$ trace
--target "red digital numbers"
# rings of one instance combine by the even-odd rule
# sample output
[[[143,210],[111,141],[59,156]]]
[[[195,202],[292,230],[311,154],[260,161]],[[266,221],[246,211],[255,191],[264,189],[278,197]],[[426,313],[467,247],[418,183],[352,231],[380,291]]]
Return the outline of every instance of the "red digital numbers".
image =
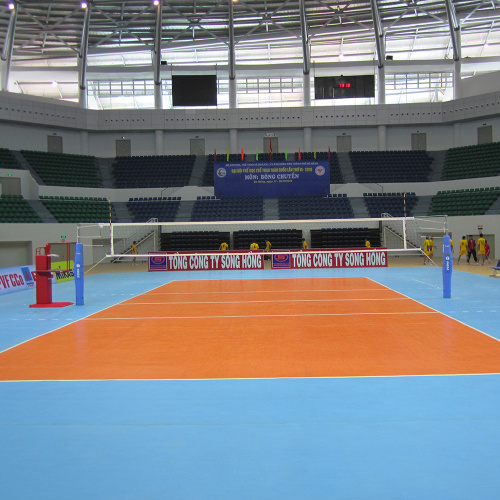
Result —
[[[351,84],[349,83],[340,83],[339,86],[341,88],[350,88],[351,86]]]

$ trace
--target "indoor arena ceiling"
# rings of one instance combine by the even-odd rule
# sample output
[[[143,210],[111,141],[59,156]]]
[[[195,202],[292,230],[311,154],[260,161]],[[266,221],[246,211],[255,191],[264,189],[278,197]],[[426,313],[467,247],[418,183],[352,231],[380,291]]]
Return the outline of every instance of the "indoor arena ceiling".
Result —
[[[453,46],[446,0],[404,0],[340,1],[304,0],[306,28],[301,26],[301,10],[299,0],[236,0],[231,4],[234,15],[234,42],[237,65],[286,63],[300,65],[303,55],[302,37],[306,32],[311,64],[342,62],[372,61],[377,59],[374,16],[380,15],[379,26],[385,38],[386,54],[396,60],[434,60],[453,59]],[[77,55],[81,47],[85,12],[81,1],[0,0],[0,47],[5,60],[7,36],[12,13],[8,3],[14,4],[17,15],[12,56],[12,69],[26,66],[51,67],[75,66]],[[130,68],[151,63],[155,37],[156,7],[151,0],[87,0],[91,7],[88,41],[88,66],[121,65]],[[230,8],[228,0],[163,0],[162,17],[162,59],[167,64],[227,64]],[[456,14],[455,24],[459,27],[463,58],[486,58],[500,55],[500,2],[477,0],[448,0]]]

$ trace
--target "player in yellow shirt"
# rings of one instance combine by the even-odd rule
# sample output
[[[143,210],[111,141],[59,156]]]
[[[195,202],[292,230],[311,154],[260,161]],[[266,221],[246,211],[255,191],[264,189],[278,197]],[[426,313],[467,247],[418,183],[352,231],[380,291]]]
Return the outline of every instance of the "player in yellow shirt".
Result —
[[[304,237],[302,240],[302,247],[303,249],[307,249],[309,248],[307,243]]]
[[[259,246],[258,243],[254,242],[250,244],[250,250],[259,250]]]
[[[369,240],[367,239],[365,239],[365,247],[367,248],[371,248],[371,244]]]
[[[272,246],[270,241],[266,240],[266,245],[264,251],[265,252],[270,252],[271,248],[271,246]]]
[[[219,248],[220,251],[227,251],[229,246],[228,245],[226,242],[222,242]]]
[[[131,252],[133,256],[134,255],[132,262],[132,265],[137,265],[136,262],[136,256],[138,253],[137,244],[136,240],[135,242],[134,240],[131,248]]]
[[[426,238],[423,244],[423,249],[425,257],[424,258],[424,265],[430,264],[431,263],[430,258],[429,256],[431,252],[430,251],[431,245],[430,241],[430,237],[426,237]]]
[[[482,232],[479,236],[479,238],[477,241],[478,247],[479,245],[478,255],[481,256],[482,256],[482,265],[486,264],[485,263],[486,258],[485,253],[486,253],[485,248],[486,241],[484,238]]]
[[[467,241],[466,236],[462,236],[462,238],[460,242],[460,249],[459,256],[457,262],[457,266],[459,263],[462,255],[466,256],[466,260],[467,258],[467,253],[468,255],[467,248]]]

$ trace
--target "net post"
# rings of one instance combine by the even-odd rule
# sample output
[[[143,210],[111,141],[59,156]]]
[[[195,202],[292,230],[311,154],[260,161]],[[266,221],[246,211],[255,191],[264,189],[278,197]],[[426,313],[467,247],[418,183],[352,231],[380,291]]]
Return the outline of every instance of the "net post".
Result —
[[[84,305],[84,283],[83,280],[84,274],[83,247],[83,243],[76,243],[74,265],[74,276],[76,296],[76,306]]]
[[[443,264],[442,268],[443,278],[443,298],[451,298],[451,279],[453,263],[451,248],[450,237],[447,233],[443,238]]]
[[[405,216],[403,220],[403,249],[406,250],[407,250],[407,246],[406,229],[406,225],[407,221],[406,217],[406,213],[405,211]]]

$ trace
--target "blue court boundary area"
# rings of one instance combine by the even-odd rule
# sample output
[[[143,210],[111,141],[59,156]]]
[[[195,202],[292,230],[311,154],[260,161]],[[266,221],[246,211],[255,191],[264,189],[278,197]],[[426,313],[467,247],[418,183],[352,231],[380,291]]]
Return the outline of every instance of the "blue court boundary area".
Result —
[[[22,382],[0,382],[0,479],[2,498],[18,500],[39,498],[83,500],[93,499],[296,500],[494,499],[500,490],[500,375],[467,375],[457,376],[389,377],[247,380]],[[0,333],[2,349],[47,332],[173,280],[196,279],[365,276],[498,338],[497,323],[500,280],[454,271],[452,299],[442,299],[441,270],[433,267],[315,271],[270,271],[167,273],[122,273],[97,275],[86,278],[86,305],[59,309],[28,309],[35,297],[33,290],[0,297],[0,310],[4,327]],[[54,301],[74,300],[74,283],[54,285]]]
[[[483,376],[374,378],[117,382],[0,383],[2,406],[0,417],[0,475],[3,499],[49,498],[53,500],[125,499],[236,499],[240,500],[271,499],[326,499],[445,500],[497,498],[500,487],[500,435],[499,376]]]

